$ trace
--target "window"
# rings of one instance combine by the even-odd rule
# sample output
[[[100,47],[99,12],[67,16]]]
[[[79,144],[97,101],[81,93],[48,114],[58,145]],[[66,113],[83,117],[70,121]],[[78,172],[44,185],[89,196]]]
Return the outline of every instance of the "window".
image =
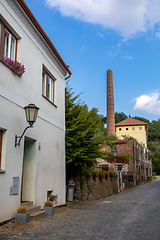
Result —
[[[116,165],[116,170],[121,171],[122,171],[122,169],[123,165]]]
[[[139,130],[142,130],[142,127],[139,127]]]
[[[47,98],[47,99],[53,103],[54,103],[54,82],[55,82],[51,76],[44,70],[43,69],[42,78],[42,95]]]
[[[3,132],[4,131],[0,130],[0,171],[1,169],[1,165],[2,151],[2,142],[3,136]]]
[[[135,130],[135,127],[133,127],[132,130]]]
[[[119,128],[119,131],[121,131],[121,128]]]
[[[128,128],[125,129],[128,130]]]
[[[17,40],[9,30],[2,24],[1,25],[1,47],[0,45],[1,51],[1,59],[2,57],[9,58],[12,60],[16,60],[16,52]]]
[[[108,171],[108,165],[99,165],[99,166],[101,169],[101,171]]]

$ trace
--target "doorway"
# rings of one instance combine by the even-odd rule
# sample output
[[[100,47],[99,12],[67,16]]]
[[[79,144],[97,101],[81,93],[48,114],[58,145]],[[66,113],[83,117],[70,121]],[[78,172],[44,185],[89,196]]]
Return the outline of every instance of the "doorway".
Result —
[[[23,164],[22,177],[22,183],[21,198],[21,202],[28,201],[34,201],[35,199],[35,189],[36,171],[36,140],[30,139],[32,138],[25,137],[24,148]]]

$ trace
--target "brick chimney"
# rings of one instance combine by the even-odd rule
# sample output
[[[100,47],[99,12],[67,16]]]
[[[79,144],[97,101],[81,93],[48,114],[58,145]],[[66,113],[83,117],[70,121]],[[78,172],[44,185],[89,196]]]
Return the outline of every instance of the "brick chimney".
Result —
[[[115,135],[115,119],[114,106],[114,102],[113,85],[113,81],[112,70],[108,70],[107,73],[107,136],[111,135]]]

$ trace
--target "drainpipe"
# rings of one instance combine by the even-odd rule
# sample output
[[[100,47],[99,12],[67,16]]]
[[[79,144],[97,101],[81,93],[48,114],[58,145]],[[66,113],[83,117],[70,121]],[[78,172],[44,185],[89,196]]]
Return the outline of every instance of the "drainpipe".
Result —
[[[72,73],[69,73],[69,76],[64,79],[66,80],[71,77]]]
[[[69,71],[69,66],[66,65],[67,70],[69,74],[69,76],[64,79],[66,80],[71,77],[72,74],[70,70]]]

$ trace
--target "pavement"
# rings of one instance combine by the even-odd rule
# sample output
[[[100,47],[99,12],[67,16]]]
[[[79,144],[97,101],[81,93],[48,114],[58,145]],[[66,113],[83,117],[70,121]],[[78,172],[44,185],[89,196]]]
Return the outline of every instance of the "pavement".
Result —
[[[0,239],[7,240],[11,239],[32,240],[30,239],[39,240],[44,239],[63,240],[61,239],[70,240],[101,240],[105,239],[114,240],[142,240],[155,240],[160,239],[160,175],[158,179],[148,183],[129,189],[125,190],[120,193],[113,195],[109,197],[86,203],[69,203],[66,207],[55,208],[55,214],[38,220],[39,221],[32,221],[27,224],[22,224],[10,222],[10,223],[0,226]]]

